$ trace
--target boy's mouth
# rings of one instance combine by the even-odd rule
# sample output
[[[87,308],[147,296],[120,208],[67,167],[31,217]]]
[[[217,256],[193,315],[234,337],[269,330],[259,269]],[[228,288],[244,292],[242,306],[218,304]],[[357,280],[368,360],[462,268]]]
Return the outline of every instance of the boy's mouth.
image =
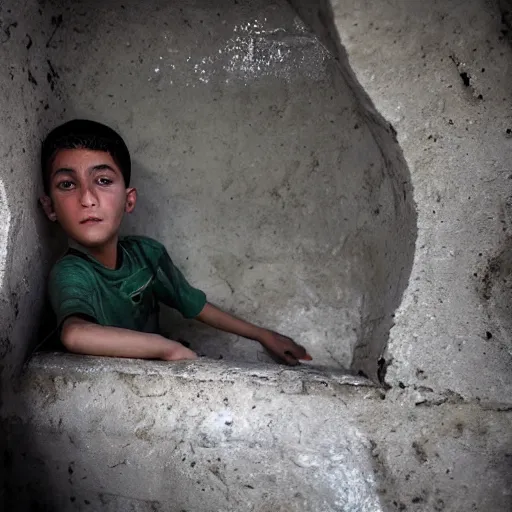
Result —
[[[90,216],[92,217],[88,217],[79,222],[81,223],[79,224],[85,224],[101,222],[102,220],[102,219],[95,217]]]

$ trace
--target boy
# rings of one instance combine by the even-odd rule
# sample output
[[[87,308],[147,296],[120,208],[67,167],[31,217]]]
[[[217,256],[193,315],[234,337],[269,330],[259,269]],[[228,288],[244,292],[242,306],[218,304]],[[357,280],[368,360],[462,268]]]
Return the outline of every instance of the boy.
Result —
[[[198,355],[178,342],[166,339],[158,334],[157,314],[159,301],[174,308],[188,318],[194,318],[209,325],[259,342],[279,362],[295,365],[301,360],[311,360],[304,348],[285,336],[238,319],[208,303],[203,292],[192,287],[172,262],[163,245],[149,238],[134,236],[119,238],[119,230],[123,215],[134,210],[137,198],[136,188],[130,188],[131,162],[129,152],[122,138],[111,128],[96,122],[85,120],[73,120],[54,129],[43,142],[41,160],[45,195],[40,200],[50,221],[58,222],[68,236],[81,250],[71,248],[53,267],[49,280],[50,300],[57,318],[62,343],[70,352],[105,356],[170,360],[193,359]]]

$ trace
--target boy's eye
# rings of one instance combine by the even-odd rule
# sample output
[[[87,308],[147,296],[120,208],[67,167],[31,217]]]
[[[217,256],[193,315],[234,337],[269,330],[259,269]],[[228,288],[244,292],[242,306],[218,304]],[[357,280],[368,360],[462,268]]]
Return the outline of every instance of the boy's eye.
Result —
[[[70,181],[66,180],[58,183],[57,187],[62,190],[69,190],[73,188],[74,188],[74,183]]]
[[[108,185],[112,184],[112,180],[108,178],[104,177],[97,179],[98,184],[105,186]]]

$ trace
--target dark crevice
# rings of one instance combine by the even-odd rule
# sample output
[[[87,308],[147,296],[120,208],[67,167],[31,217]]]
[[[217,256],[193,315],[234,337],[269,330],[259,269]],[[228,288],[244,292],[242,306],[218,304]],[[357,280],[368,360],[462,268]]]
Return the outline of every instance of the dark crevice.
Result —
[[[464,86],[469,87],[471,84],[471,79],[468,73],[466,72],[461,72],[460,75],[461,78],[464,85]]]

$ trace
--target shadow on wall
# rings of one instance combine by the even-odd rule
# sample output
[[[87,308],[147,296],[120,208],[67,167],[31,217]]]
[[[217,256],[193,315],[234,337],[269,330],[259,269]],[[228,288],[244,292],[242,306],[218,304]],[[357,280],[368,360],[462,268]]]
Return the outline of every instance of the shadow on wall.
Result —
[[[482,269],[479,275],[475,273],[477,284],[481,297],[490,317],[495,322],[498,332],[494,333],[490,331],[486,331],[486,337],[489,341],[496,335],[503,340],[508,341],[508,349],[512,351],[512,346],[510,342],[510,334],[512,331],[512,289],[511,285],[512,277],[512,238],[507,238],[502,245],[503,249],[496,255],[489,260],[485,268]],[[512,218],[511,214],[510,207],[505,216],[509,225]]]
[[[404,258],[400,271],[390,279],[396,279],[396,283],[388,287],[387,308],[392,314],[376,318],[364,336],[360,337],[355,347],[351,368],[357,371],[362,369],[373,378],[377,375],[379,381],[385,385],[385,373],[390,361],[386,361],[385,354],[391,328],[394,323],[394,312],[399,306],[409,278],[413,263],[414,249],[417,233],[417,217],[409,171],[396,137],[396,132],[392,124],[386,121],[378,111],[353,72],[334,20],[333,3],[329,0],[287,0],[303,20],[334,55],[339,64],[339,71],[351,91],[357,99],[372,135],[379,145],[387,170],[391,175],[396,174],[392,181],[396,188],[395,193],[403,196],[405,213],[402,233],[405,237],[405,243],[401,249],[409,255]],[[400,165],[393,165],[392,160],[397,160]]]
[[[37,342],[36,334],[45,292],[45,279],[50,267],[53,255],[62,241],[50,228],[38,206],[38,197],[42,191],[39,169],[39,152],[41,141],[48,129],[58,122],[66,103],[54,71],[47,59],[46,43],[53,29],[51,11],[38,9],[37,2],[7,2],[0,5],[0,58],[5,68],[0,77],[0,130],[2,137],[0,148],[2,159],[0,167],[0,411],[0,452],[3,456],[3,462],[0,466],[0,510],[15,510],[1,505],[12,488],[4,485],[14,459],[9,432],[19,430],[21,419],[8,417],[10,406],[16,399],[15,391],[18,377],[25,358]]]

